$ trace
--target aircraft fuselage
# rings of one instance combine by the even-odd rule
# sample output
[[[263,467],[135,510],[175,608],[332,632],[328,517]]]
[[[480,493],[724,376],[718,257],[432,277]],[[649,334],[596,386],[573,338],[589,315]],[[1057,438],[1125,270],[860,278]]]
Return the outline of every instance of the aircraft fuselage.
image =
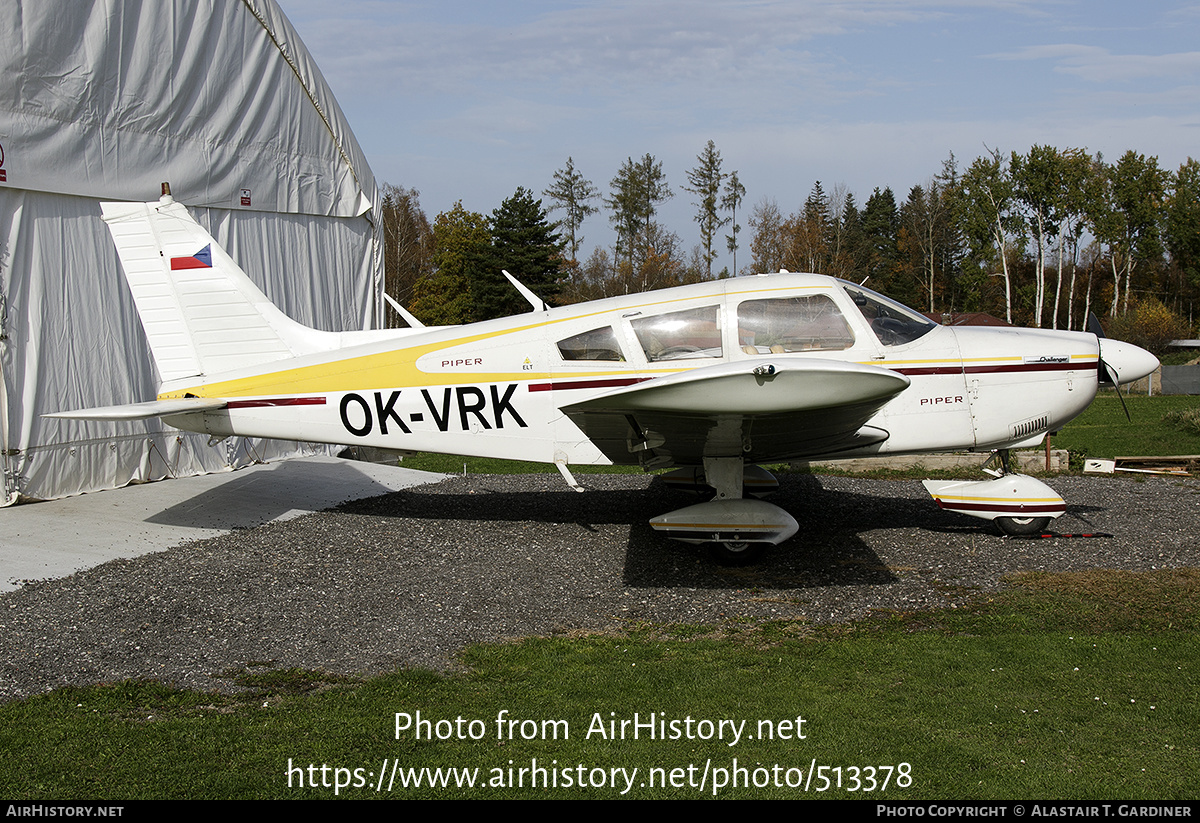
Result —
[[[222,436],[233,434],[572,464],[644,463],[655,453],[652,441],[605,446],[570,409],[613,390],[696,369],[744,364],[747,370],[818,360],[880,368],[906,377],[910,383],[863,419],[883,436],[830,444],[829,454],[856,455],[1007,448],[1038,441],[1082,412],[1096,395],[1099,348],[1094,334],[1026,329],[937,326],[861,287],[819,275],[778,274],[731,279],[597,301],[463,326],[374,334],[369,342],[232,371],[204,379],[178,379],[163,385],[159,399],[189,396],[228,398],[226,409],[168,417],[172,426]],[[744,424],[733,436],[751,444],[744,453],[777,460],[821,456],[821,446],[776,450],[754,441],[755,432]],[[658,457],[656,465],[689,464],[718,441],[719,420],[703,428],[697,444]],[[696,415],[711,414],[722,398],[710,397]],[[636,430],[637,412],[612,425]],[[759,435],[771,437],[769,420],[757,425]]]

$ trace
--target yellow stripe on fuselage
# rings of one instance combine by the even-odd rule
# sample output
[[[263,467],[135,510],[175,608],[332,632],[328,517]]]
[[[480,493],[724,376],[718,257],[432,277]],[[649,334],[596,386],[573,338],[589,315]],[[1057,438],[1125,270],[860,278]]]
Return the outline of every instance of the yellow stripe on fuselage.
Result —
[[[502,345],[510,336],[564,323],[605,315],[616,315],[673,304],[724,300],[729,292],[714,291],[709,293],[663,299],[566,315],[514,327],[355,356],[338,356],[339,352],[329,352],[329,360],[270,371],[235,379],[200,382],[158,395],[159,400],[185,397],[254,397],[378,390],[407,386],[416,387],[464,384],[515,382],[551,379],[550,372],[423,372],[415,363],[425,354],[488,340]],[[565,363],[553,376],[558,379],[573,377],[603,377],[625,375],[653,376],[678,372],[682,369],[577,370]],[[740,296],[762,292],[828,290],[827,285],[764,288],[734,292]],[[543,340],[530,340],[532,346],[540,345]],[[264,364],[265,370],[275,364]],[[396,342],[403,345],[403,337]]]

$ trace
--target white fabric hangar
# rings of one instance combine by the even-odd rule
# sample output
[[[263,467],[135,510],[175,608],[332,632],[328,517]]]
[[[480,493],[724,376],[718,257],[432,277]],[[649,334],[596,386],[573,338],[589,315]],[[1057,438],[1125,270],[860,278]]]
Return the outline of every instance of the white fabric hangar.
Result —
[[[297,444],[232,439],[210,446],[204,436],[172,430],[156,420],[124,423],[44,419],[45,412],[153,400],[158,379],[98,203],[103,200],[156,200],[163,181],[281,309],[300,322],[330,331],[377,327],[383,278],[376,181],[336,101],[308,52],[274,0],[158,0],[146,3],[115,0],[0,0],[0,426],[4,505],[22,498],[52,498],[167,477],[210,472],[316,448]]]

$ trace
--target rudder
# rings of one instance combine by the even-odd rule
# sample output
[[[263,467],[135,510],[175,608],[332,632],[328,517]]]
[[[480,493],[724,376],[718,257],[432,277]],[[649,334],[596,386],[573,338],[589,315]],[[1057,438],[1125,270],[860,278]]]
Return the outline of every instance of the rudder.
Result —
[[[166,194],[158,202],[100,204],[130,286],[159,374],[164,383],[252,367],[322,349],[320,338],[326,334],[294,322],[275,307],[209,233],[195,221],[184,206]]]

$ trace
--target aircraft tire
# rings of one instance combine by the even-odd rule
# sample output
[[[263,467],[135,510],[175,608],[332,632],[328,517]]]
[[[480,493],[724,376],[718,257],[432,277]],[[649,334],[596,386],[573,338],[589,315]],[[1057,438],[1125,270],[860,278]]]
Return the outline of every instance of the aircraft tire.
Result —
[[[760,542],[732,541],[708,544],[711,557],[721,565],[730,566],[742,566],[751,564],[757,561],[766,549],[768,544]]]
[[[1049,517],[997,517],[994,521],[997,525],[1006,535],[1015,536],[1033,535],[1043,533],[1050,521]]]

